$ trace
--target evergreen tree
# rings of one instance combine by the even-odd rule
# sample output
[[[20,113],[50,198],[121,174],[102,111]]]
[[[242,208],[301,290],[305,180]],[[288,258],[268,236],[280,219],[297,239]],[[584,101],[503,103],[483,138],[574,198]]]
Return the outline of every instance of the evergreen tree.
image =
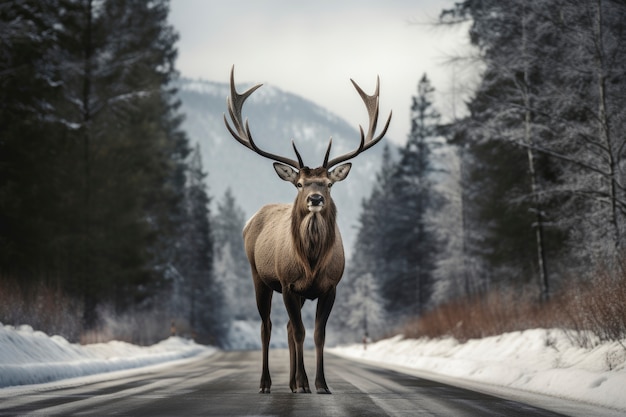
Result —
[[[561,53],[553,32],[549,29],[549,15],[557,10],[542,8],[537,4],[520,1],[505,3],[491,1],[483,2],[468,1],[456,6],[456,16],[477,16],[470,34],[472,42],[479,47],[485,64],[484,75],[472,101],[468,105],[471,115],[465,119],[456,123],[456,143],[463,148],[463,174],[469,181],[464,187],[465,232],[478,236],[483,244],[470,246],[475,252],[471,255],[481,257],[488,263],[493,273],[491,283],[524,284],[533,281],[539,285],[541,297],[547,298],[549,293],[548,257],[555,261],[564,232],[555,227],[555,209],[564,203],[546,200],[548,190],[558,185],[555,175],[561,167],[536,150],[536,143],[552,140],[554,129],[548,127],[551,122],[543,94],[554,69],[553,58]]]
[[[479,49],[485,68],[482,80],[469,107],[471,115],[457,125],[458,137],[463,137],[469,168],[478,179],[483,178],[480,194],[473,195],[474,222],[483,221],[487,239],[484,252],[486,261],[497,269],[497,275],[513,283],[524,283],[535,275],[543,299],[547,297],[552,281],[561,269],[570,269],[576,265],[584,269],[593,264],[594,257],[615,253],[620,246],[625,210],[621,169],[624,139],[615,133],[624,122],[622,110],[624,103],[622,72],[624,31],[622,18],[626,13],[624,3],[610,0],[580,4],[567,0],[554,3],[515,1],[508,2],[470,1],[459,3],[453,10],[444,12],[444,19],[473,19],[470,38]]]
[[[249,319],[257,320],[258,316],[254,292],[254,287],[250,275],[250,268],[244,249],[242,233],[245,222],[245,215],[243,211],[237,204],[230,188],[228,188],[221,201],[218,202],[216,215],[214,216],[215,232],[215,253],[216,261],[220,267],[220,274],[217,278],[221,283],[226,294],[230,294],[228,309],[228,314],[234,319],[244,320]]]
[[[168,6],[166,0],[149,3],[133,0],[98,3],[88,0],[68,2],[74,13],[65,14],[62,60],[73,63],[72,70],[60,74],[65,85],[58,115],[78,126],[71,132],[77,147],[81,181],[77,207],[83,221],[73,242],[81,242],[72,288],[79,291],[85,298],[86,325],[94,325],[94,310],[99,298],[113,301],[118,312],[149,295],[150,281],[158,278],[150,269],[151,263],[158,262],[160,235],[175,232],[169,223],[182,195],[170,187],[172,177],[188,153],[186,140],[176,133],[178,121],[173,114],[174,103],[168,84],[174,75],[175,42],[178,38],[167,24]]]
[[[411,129],[407,143],[401,151],[400,159],[394,171],[391,181],[392,198],[394,203],[390,205],[387,215],[393,229],[387,254],[391,269],[386,279],[384,291],[388,311],[393,314],[403,316],[421,314],[429,304],[433,288],[433,273],[437,248],[437,241],[429,223],[429,213],[434,209],[437,202],[433,185],[432,176],[434,169],[431,162],[433,149],[437,144],[440,115],[433,107],[432,98],[434,90],[425,74],[418,83],[417,94],[413,99],[411,110]]]
[[[54,262],[49,255],[59,243],[59,221],[63,214],[59,197],[63,186],[63,165],[59,156],[64,150],[66,144],[58,125],[46,115],[51,107],[51,101],[59,94],[60,86],[56,80],[54,67],[46,63],[46,55],[58,42],[53,17],[57,11],[57,2],[24,1],[20,2],[3,2],[0,6],[0,124],[0,275],[17,277],[23,285],[30,285],[43,276],[50,281],[60,279],[61,271],[53,272]]]
[[[393,173],[395,169],[395,163],[392,159],[390,149],[387,144],[383,151],[382,162],[380,170],[376,176],[376,182],[373,187],[371,196],[362,202],[362,209],[359,219],[359,229],[355,245],[353,258],[359,260],[351,266],[353,276],[361,276],[367,273],[371,273],[379,279],[387,275],[390,269],[388,254],[388,248],[392,245],[394,229],[393,224],[388,217],[393,203],[391,183]]]
[[[571,259],[580,260],[584,269],[596,258],[621,256],[624,244],[624,232],[626,224],[626,195],[624,191],[624,149],[626,142],[623,132],[626,122],[624,114],[626,81],[623,76],[626,53],[622,46],[626,40],[626,33],[623,22],[626,17],[626,5],[623,1],[603,0],[581,4],[563,0],[549,16],[552,32],[558,35],[558,52],[551,56],[553,66],[558,64],[559,71],[545,71],[550,82],[541,106],[549,109],[555,134],[550,141],[542,141],[535,144],[538,152],[543,152],[560,165],[560,186],[553,191],[561,200],[561,223],[571,231]],[[537,8],[531,11],[537,15],[543,12]]]
[[[477,273],[476,265],[472,265],[472,259],[468,254],[469,244],[466,223],[467,210],[463,196],[465,182],[462,175],[463,170],[462,164],[461,149],[453,146],[447,146],[443,148],[441,178],[435,185],[436,192],[441,197],[442,203],[438,210],[431,216],[432,227],[441,246],[436,261],[436,267],[433,273],[434,279],[433,299],[435,304],[439,304],[448,300],[470,295],[476,292],[475,286],[480,282],[479,277],[484,276],[484,272]]]
[[[209,209],[210,199],[207,192],[205,182],[206,174],[203,170],[199,143],[190,156],[186,190],[185,203],[186,218],[182,225],[182,236],[177,248],[178,253],[176,267],[178,273],[173,281],[174,293],[178,295],[173,301],[173,313],[180,317],[189,324],[190,328],[196,335],[196,340],[207,343],[221,343],[225,330],[222,313],[223,304],[221,288],[215,279],[213,271],[213,243]]]
[[[379,283],[371,272],[355,278],[353,288],[348,292],[345,303],[345,309],[348,314],[345,318],[347,327],[353,334],[361,334],[363,338],[378,337],[384,336],[385,314],[382,300],[380,294],[380,288]]]
[[[385,148],[381,169],[377,176],[377,181],[369,198],[363,201],[358,234],[353,258],[359,260],[348,265],[346,273],[346,285],[350,288],[348,304],[355,304],[354,294],[364,294],[360,280],[369,279],[372,285],[368,285],[380,298],[366,290],[370,298],[359,301],[370,304],[371,323],[376,323],[389,318],[397,321],[422,313],[430,304],[433,293],[435,264],[439,245],[433,229],[433,212],[440,203],[433,182],[433,175],[436,170],[432,162],[432,152],[439,144],[439,113],[433,108],[432,97],[434,90],[425,74],[418,83],[418,94],[413,99],[412,108],[411,131],[406,145],[400,152],[400,159],[397,163],[391,160],[389,148]],[[343,328],[354,330],[355,320],[353,311],[343,311]],[[383,302],[384,315],[373,307]],[[365,313],[360,311],[365,321]]]
[[[98,324],[97,307],[103,303],[113,304],[117,312],[146,302],[160,287],[168,255],[167,245],[175,236],[178,221],[182,218],[183,179],[188,148],[186,136],[179,130],[180,122],[174,92],[168,84],[176,75],[174,67],[176,34],[167,22],[168,1],[26,0],[1,4],[3,69],[0,74],[3,102],[0,106],[3,135],[0,143],[0,272],[21,278],[25,284],[31,281],[52,281],[84,301],[84,325],[90,328]]]
[[[333,319],[330,323],[340,342],[353,342],[362,338],[366,329],[372,337],[383,336],[383,329],[377,326],[383,324],[386,319],[385,311],[388,300],[383,298],[382,286],[386,282],[385,278],[390,270],[386,248],[391,244],[393,229],[387,216],[392,202],[390,184],[394,166],[389,145],[384,146],[381,166],[370,196],[362,201],[362,208],[359,217],[358,233],[352,257],[348,263],[341,284],[341,290],[337,294],[338,300],[335,304]],[[355,307],[363,303],[363,308]]]

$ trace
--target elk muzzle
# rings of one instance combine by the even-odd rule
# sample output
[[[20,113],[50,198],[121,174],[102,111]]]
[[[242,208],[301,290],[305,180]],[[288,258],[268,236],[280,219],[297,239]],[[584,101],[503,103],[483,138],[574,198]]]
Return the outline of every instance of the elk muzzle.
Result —
[[[321,211],[324,205],[325,201],[324,197],[320,194],[312,194],[307,197],[307,207],[310,212],[317,212]]]

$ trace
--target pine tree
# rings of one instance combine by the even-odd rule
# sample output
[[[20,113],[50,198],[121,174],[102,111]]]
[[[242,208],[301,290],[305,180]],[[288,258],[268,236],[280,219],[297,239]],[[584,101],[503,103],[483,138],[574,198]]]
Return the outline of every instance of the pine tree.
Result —
[[[383,329],[377,326],[385,324],[387,302],[382,295],[382,286],[390,270],[387,248],[393,239],[391,223],[388,219],[389,206],[392,202],[390,183],[394,166],[389,145],[384,146],[381,166],[370,196],[362,201],[362,208],[359,217],[358,233],[352,257],[348,263],[341,284],[341,290],[337,294],[338,300],[335,304],[334,318],[330,323],[340,342],[353,342],[362,338],[366,329],[372,337],[383,336]]]
[[[175,292],[181,295],[175,300],[174,311],[181,315],[187,322],[199,341],[218,343],[223,336],[224,328],[221,313],[223,305],[221,290],[215,280],[213,272],[213,243],[209,209],[210,199],[207,192],[205,182],[206,174],[203,170],[199,143],[190,156],[186,191],[185,206],[186,218],[182,225],[182,237],[178,247],[178,253],[177,270],[180,275],[174,282]]]
[[[623,76],[623,65],[626,55],[622,46],[626,39],[623,22],[626,15],[626,5],[623,1],[602,0],[583,4],[563,0],[551,16],[551,30],[558,35],[558,53],[551,57],[558,64],[559,72],[547,71],[550,81],[545,100],[540,104],[552,110],[554,136],[550,142],[543,141],[536,144],[537,150],[550,156],[561,168],[561,186],[554,191],[564,200],[562,222],[571,232],[572,259],[580,259],[583,267],[590,265],[595,258],[620,256],[623,244],[626,221],[626,203],[623,172],[625,139],[623,134],[626,118],[623,111],[626,101],[623,93],[626,83]]]
[[[245,222],[245,216],[243,211],[237,204],[232,191],[228,187],[223,197],[218,203],[217,212],[214,217],[215,231],[215,252],[216,262],[220,267],[220,275],[216,277],[221,283],[226,293],[230,295],[228,309],[228,314],[233,318],[241,320],[258,319],[254,291],[254,287],[250,277],[250,269],[244,249],[242,233]]]
[[[432,105],[433,88],[425,74],[418,84],[418,94],[413,99],[411,132],[406,145],[400,152],[400,161],[392,163],[389,148],[385,148],[381,169],[377,176],[377,181],[369,198],[363,201],[359,229],[353,256],[356,260],[349,265],[346,272],[346,284],[350,289],[350,295],[357,293],[362,279],[367,276],[375,285],[378,298],[360,301],[384,304],[384,316],[396,320],[420,314],[430,305],[433,292],[435,262],[438,249],[437,237],[432,229],[432,214],[439,202],[432,178],[436,168],[432,163],[432,153],[439,143],[439,115]],[[353,312],[345,311],[340,315],[345,316],[343,327],[354,329],[355,319],[349,319]],[[377,313],[371,321],[382,320]]]
[[[547,191],[556,185],[555,174],[559,169],[546,155],[536,152],[535,145],[539,142],[551,141],[554,134],[544,93],[555,67],[553,57],[560,54],[553,31],[548,30],[549,15],[557,10],[543,8],[537,3],[514,1],[506,4],[490,1],[478,3],[472,1],[457,5],[457,17],[468,14],[476,17],[471,33],[472,42],[479,47],[485,64],[484,75],[472,101],[467,105],[472,115],[456,123],[456,142],[463,150],[465,175],[469,180],[463,192],[466,230],[474,230],[482,242],[482,247],[473,254],[487,262],[494,273],[492,283],[520,285],[533,281],[537,283],[542,298],[547,299],[549,292],[548,257],[558,255],[562,233],[555,225],[555,210],[562,202],[546,200]],[[548,231],[545,224],[552,224]]]
[[[551,278],[558,277],[559,271],[578,267],[577,275],[586,272],[598,257],[614,257],[620,250],[626,214],[622,171],[624,142],[623,135],[616,134],[625,123],[624,114],[623,48],[618,47],[624,42],[623,18],[626,14],[624,2],[605,0],[581,4],[567,0],[552,3],[515,1],[505,3],[493,1],[464,1],[448,14],[453,19],[471,17],[473,23],[469,37],[478,48],[485,67],[481,83],[469,107],[471,114],[462,124],[475,172],[493,167],[492,177],[481,188],[489,193],[491,186],[500,188],[491,198],[501,200],[506,189],[508,204],[500,208],[515,216],[497,216],[504,211],[492,211],[494,200],[479,198],[474,206],[484,208],[483,220],[489,221],[492,242],[486,242],[486,260],[512,281],[527,282],[529,276],[538,275],[543,299],[550,292]],[[532,232],[510,224],[513,219],[531,225]],[[496,153],[518,152],[519,158],[496,158]],[[505,166],[514,159],[527,162],[523,165]],[[508,175],[514,169],[518,174]]]
[[[69,4],[77,9],[78,14],[68,13],[68,30],[64,58],[75,63],[74,70],[62,75],[65,86],[65,99],[60,104],[60,115],[80,127],[74,132],[80,148],[81,176],[82,183],[78,208],[84,219],[78,235],[84,243],[82,260],[75,275],[75,286],[85,297],[86,325],[93,325],[93,312],[99,298],[114,301],[117,312],[149,296],[149,282],[160,278],[150,270],[151,264],[157,264],[163,235],[174,232],[175,228],[169,224],[182,196],[181,192],[171,188],[172,177],[183,163],[188,152],[186,141],[176,130],[179,123],[174,112],[175,104],[168,85],[174,75],[175,42],[178,38],[167,24],[168,5],[166,1],[148,3],[136,0],[96,2],[85,0]],[[71,103],[79,103],[80,107],[74,111]],[[101,252],[110,253],[107,258],[99,257]],[[80,41],[76,46],[71,40],[75,38]]]
[[[417,95],[413,97],[410,134],[391,179],[392,198],[394,203],[390,207],[387,217],[392,224],[393,231],[387,253],[391,270],[383,288],[389,312],[401,316],[418,315],[426,309],[431,299],[433,287],[433,273],[437,248],[436,238],[431,230],[428,217],[431,210],[435,209],[436,199],[432,179],[434,168],[431,161],[433,148],[437,146],[438,128],[440,115],[433,107],[432,97],[434,90],[425,73],[418,84]]]
[[[59,232],[58,224],[64,213],[58,198],[64,183],[61,178],[64,168],[58,155],[64,151],[65,141],[56,123],[45,116],[50,109],[52,99],[59,94],[60,87],[55,78],[54,68],[46,62],[45,57],[57,42],[53,16],[57,13],[57,2],[24,1],[20,2],[3,2],[0,6],[0,89],[0,275],[17,277],[26,286],[40,278],[43,272],[49,281],[56,281],[60,274],[51,273],[50,269],[53,263],[50,254],[60,244],[57,236]]]
[[[435,185],[436,192],[442,198],[442,203],[439,209],[430,218],[438,241],[442,243],[436,261],[436,267],[433,273],[434,280],[433,297],[435,304],[439,304],[448,300],[472,295],[475,291],[474,285],[476,281],[468,252],[465,220],[466,212],[463,195],[462,157],[460,157],[461,150],[453,146],[446,146],[441,159],[443,160],[441,178]]]
[[[345,309],[348,312],[346,324],[348,328],[354,334],[361,334],[363,338],[380,337],[384,335],[385,314],[382,301],[380,295],[380,288],[373,274],[367,273],[354,279],[354,287],[348,294]]]
[[[12,158],[15,162],[0,165],[0,190],[0,245],[10,257],[0,256],[0,270],[25,279],[52,281],[84,301],[84,325],[90,328],[98,324],[97,306],[104,303],[112,304],[117,312],[146,302],[160,289],[168,255],[168,238],[174,238],[182,208],[185,162],[188,151],[187,138],[181,131],[175,95],[169,84],[176,75],[174,67],[176,34],[167,22],[168,1],[45,0],[3,3],[0,10],[3,26],[11,29],[8,43],[1,46],[7,68],[0,73],[0,84],[6,86],[0,111],[3,133],[10,133],[0,141],[0,158]]]

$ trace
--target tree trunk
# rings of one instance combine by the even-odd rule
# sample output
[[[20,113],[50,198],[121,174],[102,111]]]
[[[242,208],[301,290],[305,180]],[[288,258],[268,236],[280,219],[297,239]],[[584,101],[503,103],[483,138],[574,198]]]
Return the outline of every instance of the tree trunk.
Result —
[[[91,236],[91,163],[90,153],[91,141],[91,122],[92,116],[91,111],[92,79],[93,41],[92,37],[93,27],[93,6],[92,1],[88,0],[86,4],[85,16],[86,22],[83,44],[83,63],[82,110],[83,158],[83,214],[83,226],[82,269],[80,279],[84,296],[83,326],[87,329],[93,328],[96,324],[97,319],[96,306],[96,298],[93,294],[93,290],[90,286],[91,254],[92,247]]]
[[[544,235],[543,224],[543,214],[538,192],[539,188],[537,177],[533,147],[532,130],[532,121],[530,93],[530,81],[528,65],[527,42],[527,34],[525,21],[526,16],[522,13],[522,42],[524,65],[524,83],[522,92],[525,110],[524,121],[524,141],[527,150],[528,166],[531,185],[531,193],[534,207],[535,217],[535,222],[534,226],[536,242],[538,271],[539,275],[540,301],[546,301],[549,299],[549,282],[546,264]]]
[[[596,12],[594,29],[595,33],[594,46],[595,44],[595,69],[597,74],[598,102],[598,127],[600,138],[607,150],[607,154],[609,174],[608,178],[609,182],[609,190],[611,217],[610,222],[613,228],[614,244],[616,251],[620,248],[621,238],[618,218],[617,197],[617,187],[616,178],[619,159],[619,155],[616,155],[611,138],[606,106],[606,82],[604,70],[604,49],[602,31],[602,0],[596,0]]]

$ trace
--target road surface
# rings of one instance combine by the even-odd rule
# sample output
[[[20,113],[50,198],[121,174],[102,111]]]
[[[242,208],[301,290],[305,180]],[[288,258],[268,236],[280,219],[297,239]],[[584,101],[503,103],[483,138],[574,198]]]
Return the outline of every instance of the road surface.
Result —
[[[106,380],[92,380],[86,383],[60,382],[45,387],[21,388],[12,394],[0,391],[0,416],[28,415],[147,416],[356,416],[553,416],[563,415],[522,403],[480,393],[329,355],[326,358],[326,378],[334,395],[292,394],[288,386],[288,352],[284,350],[272,350],[270,356],[270,368],[273,384],[271,394],[258,394],[261,355],[259,351],[219,352],[213,355],[111,377]],[[314,381],[314,355],[309,351],[305,357],[310,382]]]

